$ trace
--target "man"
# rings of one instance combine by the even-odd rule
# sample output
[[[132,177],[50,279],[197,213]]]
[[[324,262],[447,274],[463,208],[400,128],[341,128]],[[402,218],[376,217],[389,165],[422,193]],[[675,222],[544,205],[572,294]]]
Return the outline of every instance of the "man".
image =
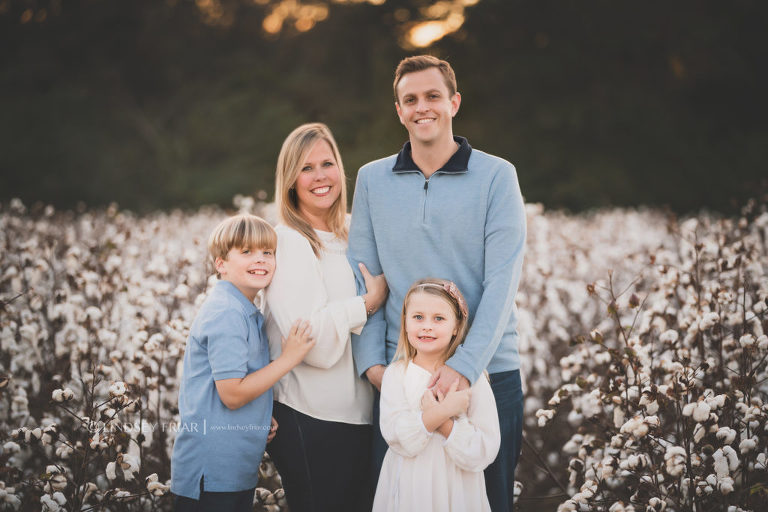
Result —
[[[514,301],[521,273],[525,235],[525,212],[514,166],[504,160],[471,148],[467,140],[453,135],[452,121],[462,102],[451,65],[432,56],[423,55],[403,59],[395,72],[394,90],[397,115],[409,133],[409,140],[398,154],[366,164],[358,173],[349,239],[349,257],[354,269],[363,261],[374,275],[384,271],[391,291],[384,309],[371,316],[360,336],[352,339],[356,368],[379,390],[384,369],[393,357],[398,338],[400,313],[405,292],[415,280],[431,276],[454,281],[467,299],[472,325],[464,344],[433,377],[431,385],[445,393],[457,377],[463,389],[488,370],[499,414],[502,440],[498,458],[484,471],[491,510],[504,511],[513,509],[514,471],[521,446],[523,403],[519,371],[517,312]],[[386,450],[379,451],[377,471]],[[377,409],[373,420],[378,428]]]

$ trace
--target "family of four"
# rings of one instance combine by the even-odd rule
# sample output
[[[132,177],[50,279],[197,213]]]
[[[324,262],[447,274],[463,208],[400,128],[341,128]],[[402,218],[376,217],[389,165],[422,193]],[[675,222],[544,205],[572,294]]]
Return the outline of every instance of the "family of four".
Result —
[[[291,511],[505,511],[513,509],[514,472],[520,450],[523,410],[515,299],[521,273],[525,235],[525,212],[515,170],[511,163],[472,148],[467,139],[453,135],[452,122],[462,102],[450,64],[423,54],[402,60],[394,72],[395,111],[410,137],[399,153],[365,165],[358,173],[351,217],[347,214],[345,174],[336,142],[325,124],[300,125],[286,138],[278,158],[275,195],[281,222],[274,228],[258,217],[243,214],[223,221],[209,238],[209,252],[219,279],[198,312],[188,338],[179,397],[181,425],[172,453],[172,486],[177,511],[251,511],[261,458],[266,449],[278,469]],[[263,290],[263,315],[253,303]]]

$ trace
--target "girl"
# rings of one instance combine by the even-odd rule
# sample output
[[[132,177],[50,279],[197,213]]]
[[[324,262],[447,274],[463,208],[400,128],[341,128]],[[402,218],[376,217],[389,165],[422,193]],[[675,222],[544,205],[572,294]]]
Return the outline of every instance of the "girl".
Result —
[[[404,299],[399,340],[394,360],[384,373],[381,395],[381,432],[389,447],[384,460],[375,496],[373,511],[490,511],[486,495],[483,471],[496,457],[500,441],[499,424],[494,397],[488,379],[482,376],[470,389],[458,390],[458,379],[444,397],[438,390],[436,398],[426,386],[434,372],[450,358],[463,341],[468,329],[468,315],[466,303],[461,293],[453,282],[437,279],[423,279],[412,285]]]

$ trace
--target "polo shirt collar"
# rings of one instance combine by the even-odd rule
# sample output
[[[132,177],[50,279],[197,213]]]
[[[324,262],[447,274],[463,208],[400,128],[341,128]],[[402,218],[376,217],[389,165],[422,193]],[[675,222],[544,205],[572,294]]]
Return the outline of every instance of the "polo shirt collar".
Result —
[[[247,297],[233,284],[227,280],[221,279],[216,283],[215,290],[229,295],[233,297],[243,306],[245,314],[252,315],[258,312],[258,309],[253,302],[249,301]]]
[[[468,171],[468,163],[472,149],[466,138],[458,136],[453,136],[454,141],[459,144],[459,148],[439,171],[445,173],[462,173]],[[407,141],[397,156],[395,164],[392,172],[421,171],[414,162],[411,155],[411,142]]]

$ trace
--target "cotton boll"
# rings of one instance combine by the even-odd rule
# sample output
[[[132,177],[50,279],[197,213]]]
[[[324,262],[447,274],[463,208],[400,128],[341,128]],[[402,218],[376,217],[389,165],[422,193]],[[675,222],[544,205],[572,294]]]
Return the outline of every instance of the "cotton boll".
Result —
[[[743,440],[739,445],[739,450],[741,454],[745,454],[755,449],[758,443],[757,438],[753,437],[748,439]]]
[[[736,435],[736,431],[728,427],[723,427],[718,430],[716,434],[716,438],[722,440],[724,444],[728,445],[732,443],[735,439]]]

